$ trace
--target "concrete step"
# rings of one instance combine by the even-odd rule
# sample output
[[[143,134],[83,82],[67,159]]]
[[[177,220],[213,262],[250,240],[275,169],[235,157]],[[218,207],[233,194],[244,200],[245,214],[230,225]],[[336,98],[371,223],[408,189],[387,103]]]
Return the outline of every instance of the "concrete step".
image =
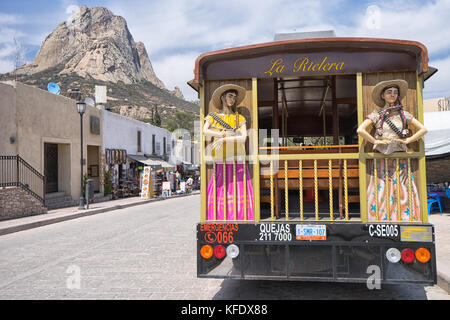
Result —
[[[65,196],[65,197],[53,199],[47,200],[46,198],[45,204],[48,205],[52,205],[60,203],[69,202],[73,201],[73,199],[69,196]]]
[[[56,192],[54,193],[46,194],[45,205],[45,207],[49,210],[68,207],[75,206],[78,204],[78,201],[72,199],[71,196],[66,195],[65,192]]]
[[[112,195],[108,195],[106,196],[101,196],[95,197],[94,196],[93,203],[97,203],[109,201],[112,199]]]
[[[79,203],[79,202],[72,200],[68,201],[60,202],[48,204],[46,206],[48,210],[50,210],[62,208],[77,206]]]
[[[65,196],[65,192],[56,192],[52,193],[47,193],[45,196],[46,199],[51,199],[63,197]]]

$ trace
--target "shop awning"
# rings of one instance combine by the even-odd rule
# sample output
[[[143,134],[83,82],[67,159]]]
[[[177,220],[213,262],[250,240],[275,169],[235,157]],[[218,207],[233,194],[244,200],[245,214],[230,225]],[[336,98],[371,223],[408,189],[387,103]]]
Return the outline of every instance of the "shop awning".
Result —
[[[162,169],[167,172],[174,171],[175,171],[175,166],[161,159],[156,158],[152,157],[148,157],[143,155],[127,155],[129,158],[133,160],[141,163],[145,165],[146,166],[150,166],[154,170],[160,170]]]
[[[443,111],[439,112],[424,112],[424,125],[428,131],[424,137],[425,145],[425,154],[427,158],[435,158],[447,156],[450,154],[450,111]]]
[[[199,166],[197,165],[192,164],[188,162],[182,161],[183,170],[186,171],[195,171],[199,170]]]
[[[165,171],[169,172],[173,172],[176,171],[176,167],[175,165],[171,165],[171,164],[163,160],[157,160],[161,162],[161,165],[164,170]]]

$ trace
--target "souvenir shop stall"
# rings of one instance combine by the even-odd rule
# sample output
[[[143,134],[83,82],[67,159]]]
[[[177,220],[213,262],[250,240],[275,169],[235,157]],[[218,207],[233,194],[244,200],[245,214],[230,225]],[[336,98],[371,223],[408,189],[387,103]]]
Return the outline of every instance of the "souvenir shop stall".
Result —
[[[105,149],[106,171],[109,172],[111,178],[113,198],[121,198],[133,196],[138,196],[140,191],[139,188],[139,164],[134,161],[128,161],[126,150],[120,149]]]

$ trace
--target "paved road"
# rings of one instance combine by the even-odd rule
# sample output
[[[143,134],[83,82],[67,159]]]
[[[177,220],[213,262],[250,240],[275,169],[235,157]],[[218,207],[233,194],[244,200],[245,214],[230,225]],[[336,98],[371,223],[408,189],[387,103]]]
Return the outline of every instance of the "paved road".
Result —
[[[407,285],[383,286],[381,290],[368,290],[365,284],[341,284],[294,282],[247,281],[196,278],[195,225],[198,218],[200,196],[194,196],[166,200],[126,209],[113,211],[6,235],[0,237],[0,299],[191,299],[195,300],[212,299],[418,299],[450,299],[449,295],[437,286],[424,287]]]

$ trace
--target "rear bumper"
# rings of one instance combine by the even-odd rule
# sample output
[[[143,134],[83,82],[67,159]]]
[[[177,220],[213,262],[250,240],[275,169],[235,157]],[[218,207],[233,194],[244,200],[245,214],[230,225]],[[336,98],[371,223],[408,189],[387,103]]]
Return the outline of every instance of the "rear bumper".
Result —
[[[310,281],[367,283],[369,281],[382,284],[409,283],[420,284],[433,284],[437,283],[435,246],[434,239],[434,229],[432,225],[394,225],[378,235],[373,232],[378,229],[375,225],[356,223],[346,224],[338,223],[318,224],[326,226],[326,238],[321,240],[300,240],[297,231],[297,226],[304,223],[287,223],[246,224],[218,224],[198,225],[197,232],[197,276],[203,278],[213,278]],[[402,261],[395,263],[389,262],[386,257],[386,250],[394,247],[401,251],[406,248],[412,249],[425,248],[431,252],[431,258],[426,264],[416,260],[409,264]],[[226,247],[232,243],[238,246],[240,252],[237,258],[232,259],[228,257],[217,259],[213,256],[210,260],[202,258],[199,253],[202,246],[208,244],[212,246],[221,245]],[[429,231],[427,235],[419,233],[425,229]],[[417,233],[415,235],[407,234],[409,230]],[[398,232],[394,232],[396,227]]]

